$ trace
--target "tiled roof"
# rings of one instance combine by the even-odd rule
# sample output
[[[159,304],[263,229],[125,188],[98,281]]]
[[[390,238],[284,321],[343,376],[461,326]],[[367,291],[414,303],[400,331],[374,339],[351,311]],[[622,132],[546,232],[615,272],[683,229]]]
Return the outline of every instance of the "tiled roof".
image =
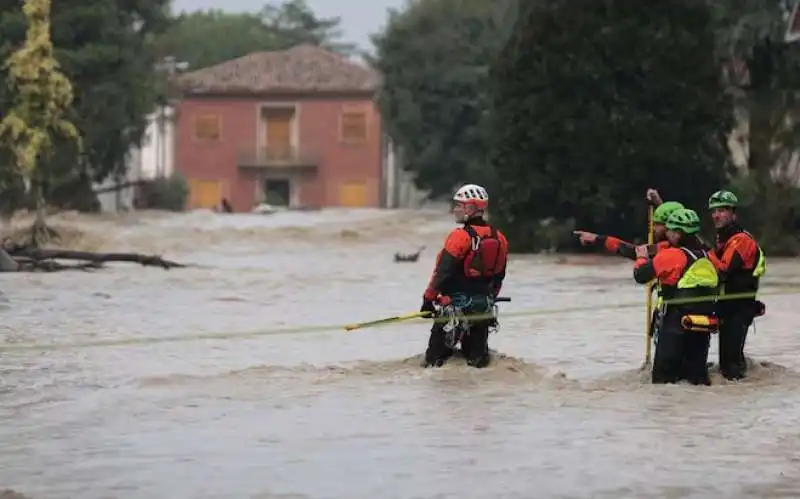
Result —
[[[218,93],[322,92],[371,92],[377,89],[379,81],[378,73],[372,69],[350,61],[345,57],[316,46],[304,44],[286,50],[254,53],[213,66],[184,74],[177,79],[178,87],[187,94]]]

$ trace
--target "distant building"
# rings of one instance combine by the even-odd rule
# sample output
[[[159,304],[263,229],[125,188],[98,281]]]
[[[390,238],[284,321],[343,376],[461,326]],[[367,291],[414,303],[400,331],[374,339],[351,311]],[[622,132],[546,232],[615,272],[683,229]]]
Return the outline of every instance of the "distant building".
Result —
[[[258,52],[211,67],[183,74],[176,80],[182,96],[177,106],[176,151],[176,170],[185,176],[190,186],[188,208],[215,208],[225,198],[236,212],[247,212],[261,203],[299,208],[312,208],[332,206],[378,207],[386,204],[385,180],[388,149],[381,130],[381,120],[373,100],[380,82],[377,73],[342,56],[312,45],[301,45],[284,51]]]
[[[101,191],[122,184],[126,186],[116,191],[101,192],[97,195],[103,212],[127,211],[133,209],[137,189],[136,185],[127,185],[140,180],[150,180],[160,177],[169,177],[174,172],[174,154],[175,138],[174,109],[168,105],[147,116],[147,125],[140,147],[132,147],[127,158],[127,172],[122,178],[108,178],[101,184],[96,184],[94,188]]]

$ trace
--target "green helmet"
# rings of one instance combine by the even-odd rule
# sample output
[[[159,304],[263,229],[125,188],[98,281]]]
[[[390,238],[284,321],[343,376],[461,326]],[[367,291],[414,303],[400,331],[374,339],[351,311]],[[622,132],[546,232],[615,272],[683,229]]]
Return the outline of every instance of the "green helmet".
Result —
[[[665,224],[670,214],[677,210],[686,208],[681,203],[673,201],[668,201],[663,203],[656,208],[653,213],[653,222],[660,224]]]
[[[708,201],[708,209],[712,210],[716,208],[722,208],[726,207],[731,208],[735,208],[738,204],[738,199],[735,194],[729,191],[718,191],[711,195]]]
[[[701,222],[699,217],[694,210],[684,208],[672,212],[668,218],[665,225],[668,230],[680,231],[689,234],[697,233],[700,229]]]

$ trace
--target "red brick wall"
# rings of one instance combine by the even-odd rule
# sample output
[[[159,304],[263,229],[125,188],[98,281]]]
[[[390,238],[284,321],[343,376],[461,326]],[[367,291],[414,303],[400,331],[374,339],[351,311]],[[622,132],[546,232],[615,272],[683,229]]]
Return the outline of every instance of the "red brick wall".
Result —
[[[301,152],[313,153],[319,160],[316,174],[304,174],[296,184],[299,203],[304,206],[321,207],[339,205],[340,187],[347,182],[366,182],[367,206],[378,207],[380,202],[381,158],[381,128],[378,113],[371,101],[306,99],[302,101],[291,100],[297,105],[298,133],[298,147]],[[238,151],[243,147],[256,148],[258,132],[258,111],[261,104],[282,101],[267,98],[251,99],[228,99],[190,98],[178,104],[178,119],[176,137],[176,169],[189,179],[225,180],[224,193],[236,212],[247,212],[253,208],[260,172],[238,169],[237,160]],[[351,106],[357,106],[366,110],[368,117],[368,140],[361,144],[344,144],[340,142],[340,116],[343,110]],[[209,112],[221,116],[221,139],[217,141],[200,141],[194,137],[194,125],[196,117]]]
[[[367,206],[378,208],[380,201],[381,161],[381,129],[380,120],[377,110],[371,101],[344,100],[308,100],[299,104],[300,112],[300,148],[305,144],[312,145],[324,159],[323,164],[319,170],[319,180],[310,193],[307,201],[324,206],[335,206],[339,204],[339,190],[342,184],[349,182],[367,182]],[[368,128],[367,141],[362,144],[348,144],[340,142],[339,120],[343,109],[354,107],[366,109],[368,117]]]

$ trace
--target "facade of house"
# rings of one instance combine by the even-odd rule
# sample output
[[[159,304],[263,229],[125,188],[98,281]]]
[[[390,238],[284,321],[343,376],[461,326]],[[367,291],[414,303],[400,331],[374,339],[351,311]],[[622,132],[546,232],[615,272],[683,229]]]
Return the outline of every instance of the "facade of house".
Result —
[[[164,106],[147,116],[146,127],[140,147],[133,146],[128,154],[126,174],[123,178],[108,178],[101,184],[94,185],[95,190],[100,191],[97,197],[103,212],[109,212],[128,211],[133,209],[137,186],[131,184],[141,180],[152,180],[159,177],[168,177],[174,172],[174,147],[175,143],[174,124],[174,108],[170,106]],[[109,190],[121,183],[124,187],[114,190]]]
[[[176,170],[186,177],[191,189],[187,209],[214,208],[226,199],[234,212],[248,212],[261,203],[299,208],[313,208],[333,206],[376,207],[383,205],[384,165],[381,121],[373,100],[380,81],[376,73],[339,55],[311,45],[301,45],[287,50],[255,53],[214,66],[181,75],[176,82],[182,95],[177,110],[176,147]]]
[[[397,147],[387,134],[384,138],[383,171],[383,193],[382,206],[388,208],[418,208],[424,205],[429,199],[429,192],[417,188],[414,183],[414,178],[412,173],[404,169],[404,160],[401,148]]]

